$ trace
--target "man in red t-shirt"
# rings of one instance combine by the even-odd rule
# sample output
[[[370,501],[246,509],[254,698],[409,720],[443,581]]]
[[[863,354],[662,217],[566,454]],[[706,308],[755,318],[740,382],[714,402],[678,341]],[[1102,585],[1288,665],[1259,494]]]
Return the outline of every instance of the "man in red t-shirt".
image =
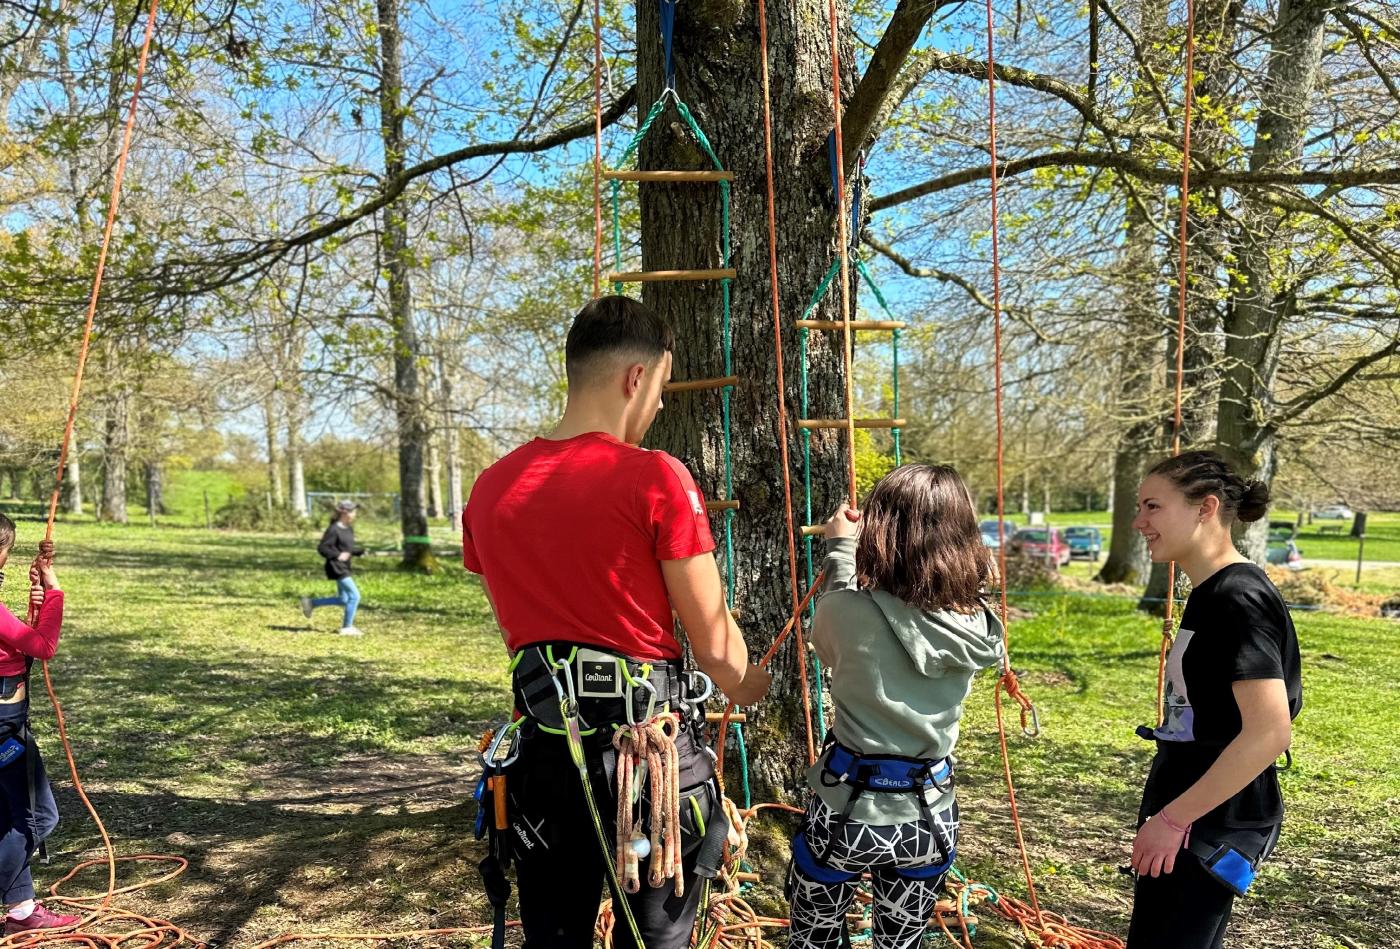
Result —
[[[670,330],[649,308],[625,296],[594,299],[578,313],[566,342],[567,404],[563,418],[547,437],[534,439],[491,466],[476,481],[463,516],[463,556],[466,569],[481,575],[513,664],[515,707],[525,715],[517,759],[507,771],[511,854],[516,866],[525,947],[592,947],[594,922],[613,852],[599,853],[595,817],[612,841],[617,809],[610,724],[621,721],[633,698],[579,700],[596,731],[584,741],[596,812],[591,813],[566,740],[548,720],[565,685],[585,689],[599,676],[611,687],[610,656],[624,657],[628,678],[651,670],[673,708],[686,700],[672,613],[679,617],[697,665],[730,700],[747,705],[761,698],[772,679],[749,661],[744,641],[726,606],[703,496],[683,464],[663,452],[637,448],[662,405],[662,389],[670,376],[673,340]],[[702,886],[697,886],[696,859],[706,828],[725,824],[711,757],[688,726],[677,734],[680,771],[684,893],[676,897],[671,880],[652,888],[643,872],[640,891],[625,897],[646,949],[684,949],[688,944]],[[621,949],[636,942],[620,912],[613,943]],[[578,653],[577,670],[555,665],[559,657]]]

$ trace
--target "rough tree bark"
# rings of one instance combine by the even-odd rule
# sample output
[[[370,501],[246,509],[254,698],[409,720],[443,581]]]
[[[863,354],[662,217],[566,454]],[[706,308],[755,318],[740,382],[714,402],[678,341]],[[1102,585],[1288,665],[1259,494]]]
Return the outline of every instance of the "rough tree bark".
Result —
[[[1217,422],[1216,447],[1244,475],[1270,484],[1276,471],[1276,423],[1272,415],[1283,325],[1292,308],[1286,257],[1278,246],[1278,238],[1287,231],[1287,215],[1263,203],[1257,193],[1243,192],[1237,215],[1239,221],[1233,250],[1237,263],[1231,286],[1231,303],[1225,325],[1226,347]],[[1325,0],[1281,0],[1250,156],[1250,171],[1283,168],[1300,158],[1310,103],[1316,86],[1324,44],[1326,18],[1333,5]],[[1242,550],[1259,564],[1264,563],[1268,526],[1267,517],[1246,528],[1241,539]]]
[[[415,538],[427,537],[427,521],[422,500],[424,447],[429,436],[421,402],[419,370],[420,343],[412,310],[406,200],[401,198],[382,209],[383,252],[386,273],[388,316],[394,339],[393,368],[397,431],[401,530],[404,537],[402,567],[430,572],[437,566],[429,544]],[[378,31],[380,40],[380,73],[379,104],[385,180],[402,175],[405,165],[405,109],[402,104],[401,34],[399,24],[400,0],[377,0]]]
[[[734,517],[736,600],[751,653],[762,655],[789,617],[791,605],[778,442],[778,405],[770,296],[758,31],[752,3],[678,4],[675,35],[678,87],[726,168],[735,172],[731,218],[732,262],[739,275],[732,288],[734,373],[741,378],[732,396],[734,493],[743,506]],[[795,430],[801,354],[793,324],[834,258],[836,229],[825,145],[832,125],[831,64],[825,0],[784,0],[768,4],[779,268],[790,455],[799,523],[801,518],[800,444]],[[643,184],[641,188],[642,254],[644,269],[707,268],[720,266],[720,204],[715,185]],[[805,761],[800,686],[794,650],[789,644],[775,657],[773,690],[751,719],[755,792],[783,799]],[[645,284],[643,299],[662,313],[678,333],[673,376],[679,380],[722,376],[720,286],[717,282]],[[710,500],[724,497],[720,392],[714,391],[669,394],[650,441],[689,464]],[[809,348],[811,416],[833,418],[845,415],[840,333],[814,332]],[[845,495],[845,441],[843,432],[815,432],[812,440],[814,509],[824,517]],[[672,111],[654,129],[639,153],[645,169],[701,169],[708,165]],[[638,103],[642,111],[660,95],[663,84],[662,55],[654,4],[638,4]],[[852,57],[847,5],[842,3],[841,53],[849,93]],[[839,318],[839,291],[834,286],[815,318]],[[713,522],[723,560],[723,514]]]

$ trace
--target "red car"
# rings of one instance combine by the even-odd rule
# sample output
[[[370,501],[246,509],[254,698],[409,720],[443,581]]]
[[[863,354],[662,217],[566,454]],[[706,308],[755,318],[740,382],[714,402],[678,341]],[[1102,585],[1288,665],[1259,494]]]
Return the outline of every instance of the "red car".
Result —
[[[1053,528],[1033,527],[1018,529],[1009,542],[1009,548],[1014,553],[1021,553],[1029,557],[1042,559],[1053,563],[1058,567],[1068,565],[1071,559],[1071,551],[1068,543],[1059,529]]]

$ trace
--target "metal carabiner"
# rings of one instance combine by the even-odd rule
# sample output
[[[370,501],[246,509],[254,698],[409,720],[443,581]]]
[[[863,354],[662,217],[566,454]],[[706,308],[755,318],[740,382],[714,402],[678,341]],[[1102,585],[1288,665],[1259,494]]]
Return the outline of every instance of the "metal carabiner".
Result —
[[[659,694],[654,684],[647,678],[640,679],[634,683],[628,675],[626,702],[626,716],[629,725],[634,726],[650,721],[654,716]],[[639,723],[635,717],[633,697],[634,689],[639,686],[648,691],[649,695],[645,717]]]
[[[689,701],[697,705],[704,703],[714,692],[713,680],[705,673],[699,670],[693,670],[687,673],[688,686],[691,693],[697,691],[695,684],[697,678],[704,680],[704,690],[698,695],[692,694],[688,696]]]
[[[522,718],[507,723],[499,728],[487,748],[481,755],[484,768],[500,770],[511,765],[519,756],[519,729]],[[502,742],[510,740],[503,754],[501,750]]]
[[[1033,704],[1027,708],[1023,708],[1021,714],[1021,729],[1024,737],[1032,739],[1039,737],[1041,730],[1037,709]],[[1028,717],[1030,724],[1028,728],[1027,724]]]

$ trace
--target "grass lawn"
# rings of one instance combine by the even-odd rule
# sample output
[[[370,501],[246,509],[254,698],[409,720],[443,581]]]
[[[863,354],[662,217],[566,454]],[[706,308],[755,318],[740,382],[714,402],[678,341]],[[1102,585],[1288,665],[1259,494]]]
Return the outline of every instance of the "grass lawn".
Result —
[[[173,852],[191,859],[187,876],[128,898],[131,909],[173,919],[213,943],[246,946],[287,929],[380,930],[481,923],[489,919],[474,866],[481,853],[469,835],[476,740],[509,704],[503,653],[478,585],[455,566],[433,579],[399,575],[389,557],[365,559],[359,571],[364,639],[337,638],[338,615],[327,609],[307,624],[295,606],[297,594],[328,592],[310,535],[269,537],[185,529],[59,525],[60,573],[70,597],[65,640],[52,668],[90,793],[124,853]],[[1282,777],[1291,810],[1281,848],[1239,913],[1231,945],[1255,947],[1400,947],[1400,924],[1386,895],[1400,887],[1400,755],[1393,681],[1400,676],[1400,624],[1301,612],[1306,705],[1297,727],[1296,768]],[[1157,640],[1154,623],[1117,600],[1046,598],[1026,602],[1036,615],[1012,625],[1012,650],[1045,725],[1042,739],[1011,742],[1022,810],[1044,907],[1122,934],[1129,910],[1129,883],[1120,873],[1150,748],[1131,733],[1151,712]],[[960,750],[964,840],[961,863],[975,877],[1023,897],[996,753],[989,678],[970,697]],[[55,776],[64,821],[51,845],[55,866],[36,868],[43,887],[95,850],[97,839],[64,777]],[[977,945],[1016,947],[1021,941],[985,909]],[[36,708],[36,728],[53,772],[61,771],[51,712]],[[13,571],[3,599],[15,611],[23,606],[22,571]],[[360,535],[370,545],[392,542],[392,527],[364,524]],[[20,552],[32,551],[39,525],[21,523]],[[70,890],[99,889],[99,873],[89,870]],[[780,885],[782,866],[759,864],[770,886]]]

